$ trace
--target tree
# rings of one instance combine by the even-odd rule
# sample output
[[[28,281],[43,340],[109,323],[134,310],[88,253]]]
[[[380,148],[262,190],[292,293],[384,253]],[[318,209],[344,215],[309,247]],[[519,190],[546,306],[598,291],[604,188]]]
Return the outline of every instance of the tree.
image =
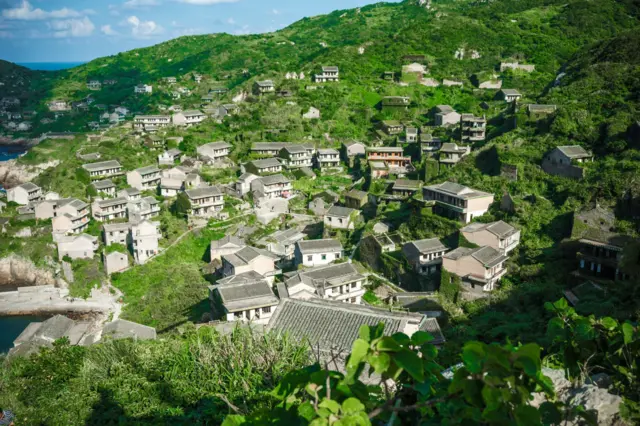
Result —
[[[191,209],[191,203],[186,193],[182,192],[178,194],[178,195],[171,208],[172,214],[179,218],[185,218]]]
[[[197,146],[198,146],[195,141],[193,135],[186,135],[180,143],[179,148],[184,154],[189,155],[195,155],[197,151]]]

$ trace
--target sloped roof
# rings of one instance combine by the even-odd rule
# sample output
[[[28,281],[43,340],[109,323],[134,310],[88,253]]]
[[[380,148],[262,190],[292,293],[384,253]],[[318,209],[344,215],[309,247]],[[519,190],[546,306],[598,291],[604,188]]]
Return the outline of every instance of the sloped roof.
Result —
[[[215,240],[211,242],[211,249],[217,249],[229,247],[243,247],[246,245],[244,241],[237,237],[228,235],[219,240]]]
[[[270,185],[282,183],[288,183],[291,181],[283,175],[281,174],[275,174],[273,175],[266,176],[260,178],[264,185]]]
[[[422,182],[418,180],[404,179],[398,179],[394,182],[393,189],[400,189],[417,190],[421,188],[422,184]]]
[[[472,223],[462,228],[461,231],[470,233],[477,232],[482,230],[486,230],[492,233],[500,238],[504,238],[517,232],[516,228],[503,221],[495,221],[497,222],[485,223]]]
[[[264,158],[266,159],[262,159],[251,161],[250,163],[258,169],[266,168],[271,167],[275,167],[282,166],[281,162],[278,159],[274,158]]]
[[[160,172],[160,170],[157,166],[153,165],[149,165],[151,166],[147,166],[139,168],[134,171],[138,172],[141,175],[146,175]]]
[[[573,159],[586,158],[590,157],[593,155],[587,151],[582,147],[578,145],[573,145],[571,146],[559,146],[556,148],[569,158]]]
[[[219,189],[215,186],[209,186],[211,187],[206,187],[189,190],[185,191],[188,197],[192,199],[202,198],[214,196],[223,196]]]
[[[92,171],[97,171],[101,170],[117,168],[121,168],[122,167],[118,161],[114,160],[108,160],[110,161],[105,161],[101,162],[86,164],[82,165],[82,166],[85,170]]]
[[[428,186],[425,188],[429,189],[450,194],[460,198],[466,199],[482,197],[488,196],[492,196],[492,194],[474,189],[457,183],[451,182],[444,182],[444,183]]]
[[[214,286],[219,294],[223,304],[227,310],[231,312],[242,311],[252,308],[256,308],[266,306],[272,306],[278,304],[279,300],[275,295],[268,283],[264,280],[258,281]]]
[[[144,325],[121,319],[109,323],[104,326],[102,335],[115,339],[133,338],[135,340],[152,340],[156,339],[156,332],[155,328]]]
[[[318,345],[324,350],[334,349],[348,351],[358,336],[359,329],[363,325],[375,326],[382,322],[385,326],[385,335],[407,331],[409,324],[438,330],[431,320],[429,326],[425,325],[426,319],[424,315],[400,312],[391,312],[387,310],[357,305],[321,300],[299,300],[286,298],[281,300],[280,304],[268,324],[268,329],[287,333],[295,339],[307,339],[313,345]]]
[[[105,179],[107,180],[97,181],[92,183],[92,184],[97,190],[106,189],[112,188],[116,186],[110,179]]]
[[[18,186],[28,192],[33,191],[40,188],[38,186],[31,182],[26,182]]]
[[[348,218],[354,212],[355,212],[359,211],[352,208],[338,206],[333,205],[326,214],[328,216],[332,216]]]
[[[460,247],[444,255],[445,258],[456,260],[460,259],[462,257],[471,256],[483,265],[485,268],[489,268],[507,260],[509,258],[501,254],[500,252],[489,246],[483,246],[485,247],[474,248]]]
[[[342,251],[343,247],[340,241],[332,239],[323,239],[319,240],[313,240],[299,241],[297,244],[299,249],[302,254],[321,253],[327,252]]]
[[[505,94],[505,95],[514,96],[522,96],[520,92],[518,90],[514,89],[501,89],[501,92]]]
[[[106,199],[97,201],[97,205],[101,208],[102,208],[123,204],[127,204],[128,200],[126,198],[122,197],[116,197],[118,198],[110,199]]]
[[[430,239],[426,239],[413,241],[408,243],[403,247],[403,252],[407,249],[411,248],[422,254],[435,252],[446,251],[447,247],[437,238],[432,238]]]

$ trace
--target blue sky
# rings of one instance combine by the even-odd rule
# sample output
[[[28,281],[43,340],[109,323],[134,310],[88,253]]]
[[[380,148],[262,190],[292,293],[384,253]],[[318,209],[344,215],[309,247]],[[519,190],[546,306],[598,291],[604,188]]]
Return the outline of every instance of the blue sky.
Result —
[[[269,32],[282,28],[304,17],[328,13],[334,10],[358,7],[372,2],[374,0],[324,0],[320,1],[298,0],[0,0],[0,59],[16,62],[66,62],[85,61],[131,49],[151,45],[183,35],[223,32],[238,34]]]

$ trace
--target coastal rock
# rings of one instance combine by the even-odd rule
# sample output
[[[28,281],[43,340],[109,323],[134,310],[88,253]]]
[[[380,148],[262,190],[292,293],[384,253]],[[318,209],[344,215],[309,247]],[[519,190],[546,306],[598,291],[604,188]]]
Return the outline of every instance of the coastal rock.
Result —
[[[622,397],[612,394],[595,384],[591,384],[575,385],[565,378],[564,370],[555,370],[547,368],[543,368],[542,372],[552,380],[558,399],[572,406],[583,406],[587,411],[591,411],[597,414],[597,424],[603,426],[622,426],[627,424],[620,417],[619,408],[622,401]],[[532,402],[532,406],[538,406],[547,400],[541,393],[536,393]],[[572,419],[565,423],[569,426],[577,426],[581,423],[576,419]],[[601,376],[597,381],[604,382]],[[595,380],[591,380],[590,383],[598,382]]]
[[[5,286],[10,287],[25,287],[47,285],[53,285],[60,288],[66,287],[66,283],[62,280],[56,278],[53,271],[41,269],[37,268],[32,261],[18,256],[13,255],[8,257],[0,259],[0,288]]]
[[[2,162],[0,162],[0,184],[5,188],[11,188],[32,180],[43,172],[43,171],[57,166],[60,162],[59,160],[53,160],[46,163],[30,166],[20,165],[15,159]]]

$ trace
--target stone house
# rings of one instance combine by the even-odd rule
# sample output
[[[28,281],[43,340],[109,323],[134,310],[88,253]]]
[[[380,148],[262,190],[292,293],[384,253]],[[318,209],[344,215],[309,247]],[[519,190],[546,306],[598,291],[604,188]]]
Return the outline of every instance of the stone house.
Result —
[[[405,197],[410,197],[419,192],[422,186],[422,182],[417,180],[403,179],[396,179],[392,187],[392,193],[394,196]]]
[[[184,188],[184,181],[182,180],[168,178],[162,177],[159,185],[160,195],[164,197],[176,197]]]
[[[140,84],[134,87],[134,93],[139,94],[151,94],[153,90],[153,87],[149,85],[144,84]]]
[[[500,67],[500,71],[503,72],[509,69],[514,70],[519,70],[527,72],[533,72],[535,69],[535,65],[531,65],[521,64],[517,61],[513,61],[515,62],[501,62]]]
[[[90,259],[94,257],[95,253],[99,246],[97,237],[86,234],[74,235],[70,236],[59,234],[54,236],[54,240],[57,244],[58,248],[58,257],[61,262],[65,256],[69,256],[72,259]]]
[[[225,277],[251,272],[255,272],[265,278],[271,283],[273,283],[274,276],[281,272],[276,268],[275,263],[279,257],[268,251],[250,246],[246,246],[232,254],[226,254],[221,256],[222,264],[222,275]]]
[[[460,119],[461,139],[463,143],[471,143],[484,141],[486,137],[486,127],[487,121],[485,116],[481,117],[477,117],[472,114],[462,114]]]
[[[297,242],[302,241],[306,236],[296,228],[290,228],[292,229],[279,230],[265,237],[259,241],[260,244],[266,246],[268,251],[279,257],[282,260],[288,262],[293,260],[295,256],[295,246]]]
[[[310,107],[308,111],[309,112],[304,113],[302,117],[309,120],[312,119],[319,119],[321,118],[321,114],[320,110],[314,107]]]
[[[411,102],[410,97],[394,96],[387,96],[382,98],[381,103],[382,108],[402,108],[406,109],[410,106]]]
[[[436,238],[432,238],[409,242],[403,246],[402,250],[404,255],[409,263],[414,269],[418,273],[422,275],[430,275],[437,272],[441,269],[443,256],[449,249]]]
[[[270,285],[264,278],[254,278],[256,279],[228,280],[221,280],[215,285],[209,287],[209,300],[213,311],[217,317],[228,322],[239,321],[249,321],[256,324],[266,324],[278,307],[279,300],[273,292]]]
[[[122,175],[122,167],[118,161],[114,160],[107,161],[99,162],[87,164],[82,165],[82,168],[88,172],[91,179],[100,179],[118,176]]]
[[[116,251],[109,253],[103,253],[103,262],[106,274],[110,275],[114,273],[123,271],[129,268],[129,258],[127,253],[123,253]]]
[[[546,154],[542,162],[542,169],[547,173],[560,176],[577,179],[583,179],[585,171],[581,166],[582,164],[593,161],[593,154],[589,152],[579,145],[571,146],[560,146]]]
[[[52,227],[53,233],[66,233],[79,234],[84,232],[89,227],[89,205],[83,201],[76,199],[65,199],[54,201],[46,201],[40,204],[53,205],[53,210]]]
[[[254,94],[259,95],[275,92],[275,86],[273,81],[271,80],[266,80],[262,81],[258,81],[254,83],[253,90]]]
[[[163,79],[166,83],[171,84],[176,84],[177,82],[177,78],[175,77],[163,77]]]
[[[475,218],[485,214],[494,200],[494,195],[458,184],[453,182],[445,182],[440,184],[425,186],[423,189],[423,199],[426,201],[432,201],[435,203],[434,208],[434,212],[453,219],[459,220],[466,224],[470,222]]]
[[[251,173],[244,173],[239,177],[237,182],[235,183],[236,193],[239,197],[242,197],[250,192],[251,192],[251,183],[255,180],[259,178],[259,177]]]
[[[219,142],[214,142],[203,145],[197,148],[198,157],[202,160],[210,164],[216,162],[225,160],[229,156],[232,145],[223,141],[217,141]]]
[[[210,248],[210,259],[213,263],[214,260],[221,260],[222,256],[229,255],[233,254],[240,250],[246,246],[245,242],[241,239],[237,237],[233,236],[226,236],[219,240],[211,241]]]
[[[502,254],[497,250],[488,246],[478,248],[472,248],[460,247],[448,253],[443,256],[443,268],[450,273],[458,275],[464,283],[468,285],[473,289],[483,290],[481,292],[488,292],[494,290],[502,277],[509,271],[505,266],[508,257]]]
[[[290,169],[294,168],[307,167],[312,167],[312,157],[309,153],[305,146],[299,145],[295,145],[291,144],[284,147],[279,151],[279,158],[283,165]]]
[[[185,127],[190,127],[198,124],[202,122],[206,119],[206,114],[198,110],[188,110],[184,111],[173,114],[172,118],[172,122],[174,126]]]
[[[515,89],[501,89],[498,93],[498,98],[507,102],[512,102],[517,101],[521,99],[522,95],[520,92]]]
[[[125,198],[120,197],[113,199],[97,200],[92,203],[92,217],[100,222],[126,218],[127,216],[127,208],[128,200]]]
[[[326,265],[343,258],[343,247],[340,241],[332,239],[323,239],[321,240],[312,240],[300,241],[296,244],[295,253],[295,261],[296,265],[303,265],[307,267],[310,267]]]
[[[451,125],[458,125],[460,122],[461,114],[457,113],[451,106],[447,105],[437,105],[434,109],[435,126],[443,127]]]
[[[152,190],[156,191],[161,179],[161,171],[157,166],[154,165],[150,166],[146,166],[127,173],[127,182],[131,187],[141,190],[139,191]]]
[[[159,201],[152,196],[147,196],[135,201],[130,201],[127,206],[128,216],[132,221],[137,222],[148,219],[159,214],[160,210],[160,205]]]
[[[342,157],[345,162],[353,167],[353,160],[357,157],[364,157],[366,154],[366,146],[364,143],[356,141],[350,141],[346,142],[343,142],[341,147]]]
[[[401,123],[397,121],[391,120],[386,120],[381,122],[381,127],[384,132],[388,135],[394,135],[401,134],[404,130],[404,125]]]
[[[470,154],[471,150],[470,146],[459,146],[455,143],[443,143],[439,151],[438,159],[439,165],[446,167],[450,167],[460,162],[462,158]]]
[[[160,128],[166,127],[170,126],[171,122],[171,116],[167,115],[137,115],[134,117],[134,121],[133,125],[135,129],[140,129],[146,131],[154,131]]]
[[[284,291],[287,298],[307,300],[313,298],[318,298],[353,304],[361,304],[367,282],[366,276],[360,274],[352,264],[345,263],[315,267],[310,269],[298,270],[285,274],[285,288],[278,287]]]
[[[158,242],[161,237],[160,230],[159,232],[160,223],[143,220],[144,221],[131,225],[131,239],[134,258],[137,264],[144,264],[151,258],[155,256],[159,253],[159,247]]]
[[[21,205],[27,205],[39,202],[43,198],[42,189],[38,186],[30,182],[26,182],[18,186],[11,188],[7,190],[7,201],[17,203]]]
[[[321,83],[330,82],[339,82],[339,68],[336,66],[323,66],[321,74],[316,74],[314,78],[315,82]]]
[[[322,170],[327,169],[340,167],[340,153],[334,149],[331,148],[327,149],[319,149],[317,150],[315,159],[316,167]]]
[[[371,172],[372,178],[386,177],[390,174],[395,174],[401,176],[412,170],[411,160],[411,156],[404,156],[404,151],[402,147],[369,147],[367,150],[367,159]]]
[[[353,189],[344,194],[345,202],[345,206],[349,208],[356,209],[361,209],[367,205],[370,201],[369,194],[363,191]]]
[[[182,153],[179,149],[174,148],[166,151],[159,155],[158,160],[159,165],[165,165],[174,166],[175,162],[180,160],[180,157]]]
[[[191,211],[190,215],[197,217],[202,217],[209,218],[213,216],[224,209],[224,202],[223,195],[217,187],[213,186],[211,187],[206,187],[188,190],[185,191],[191,203]]]
[[[126,247],[130,244],[130,233],[131,223],[126,223],[122,223],[104,224],[102,228],[103,230],[103,239],[105,246],[109,246],[113,244],[120,244]]]
[[[324,223],[325,227],[336,229],[355,230],[355,225],[360,216],[360,211],[352,208],[337,206],[333,205],[327,212],[324,217]]]
[[[527,107],[528,116],[532,117],[536,117],[545,116],[554,113],[558,107],[556,105],[530,104]]]
[[[278,173],[282,172],[282,163],[278,159],[272,158],[266,158],[248,162],[244,166],[245,171],[251,173],[258,175],[261,175],[273,173]]]
[[[459,231],[468,241],[479,246],[489,246],[497,250],[502,254],[507,255],[519,245],[520,241],[520,231],[503,221],[488,223],[483,223],[475,222],[464,227]]]
[[[292,192],[293,188],[290,180],[281,174],[276,174],[258,178],[251,182],[251,189],[256,199],[263,198],[271,199],[280,198],[289,198]]]
[[[117,192],[117,196],[120,198],[124,198],[127,202],[131,202],[142,199],[141,191],[136,188],[126,188]]]
[[[410,143],[417,143],[419,138],[419,135],[418,128],[414,127],[407,127],[405,131],[405,141],[403,142]]]
[[[442,140],[437,137],[433,137],[427,130],[422,130],[420,136],[420,140],[421,144],[420,149],[421,157],[426,158],[433,157],[441,149],[442,145]]]

